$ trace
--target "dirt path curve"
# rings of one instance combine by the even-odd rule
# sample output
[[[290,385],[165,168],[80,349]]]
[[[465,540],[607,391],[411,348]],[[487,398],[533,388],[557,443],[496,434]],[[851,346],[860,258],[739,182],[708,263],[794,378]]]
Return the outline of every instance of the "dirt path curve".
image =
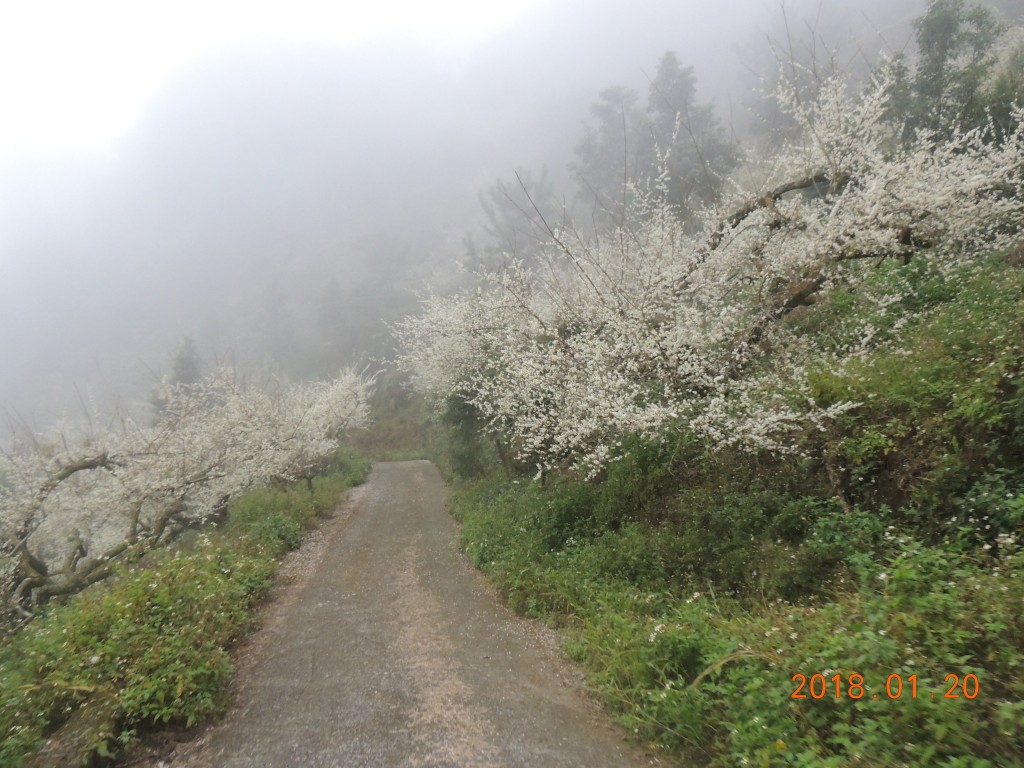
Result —
[[[447,494],[437,469],[426,461],[377,464],[346,518],[328,523],[318,563],[278,599],[243,668],[236,708],[194,747],[163,765],[225,768],[293,766],[507,766],[600,768],[657,764],[624,742],[621,732],[578,693],[578,674],[558,656],[551,633],[515,616],[497,600],[456,547],[456,529],[445,508]]]

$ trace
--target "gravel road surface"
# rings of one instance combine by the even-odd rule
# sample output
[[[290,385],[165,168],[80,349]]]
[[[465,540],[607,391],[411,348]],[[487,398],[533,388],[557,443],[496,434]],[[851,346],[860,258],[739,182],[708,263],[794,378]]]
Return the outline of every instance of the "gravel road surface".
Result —
[[[261,629],[244,651],[237,686],[237,704],[222,723],[149,765],[232,768],[273,768],[277,766],[508,766],[597,768],[659,764],[624,740],[625,734],[580,693],[580,673],[561,657],[551,631],[511,614],[456,547],[457,530],[446,509],[446,490],[437,469],[427,461],[379,463],[344,511],[318,531],[318,540],[305,547],[290,584],[278,592]]]

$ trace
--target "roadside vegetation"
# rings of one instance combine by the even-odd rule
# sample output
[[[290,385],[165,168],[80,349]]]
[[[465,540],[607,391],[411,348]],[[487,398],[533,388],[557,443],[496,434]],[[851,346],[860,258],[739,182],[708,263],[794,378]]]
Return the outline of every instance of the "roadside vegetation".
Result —
[[[789,766],[1012,766],[1024,759],[1024,553],[1024,397],[1019,378],[1024,355],[1024,272],[995,255],[967,281],[930,280],[909,266],[892,269],[913,276],[932,310],[907,332],[905,347],[869,354],[845,378],[822,374],[815,384],[834,398],[855,395],[864,407],[847,413],[823,435],[852,474],[849,500],[833,496],[826,463],[816,458],[717,450],[682,432],[659,440],[637,439],[597,483],[561,478],[544,486],[524,476],[510,482],[502,473],[461,487],[454,504],[468,555],[498,584],[515,609],[565,627],[567,651],[587,668],[590,687],[642,738],[668,752],[714,765]],[[821,311],[853,317],[864,310],[845,295]]]
[[[49,604],[0,647],[0,766],[18,766],[56,734],[60,745],[48,758],[51,764],[82,765],[85,758],[114,756],[144,730],[155,727],[192,725],[222,714],[229,701],[228,687],[232,673],[231,647],[254,626],[254,609],[270,588],[280,557],[298,546],[306,532],[336,508],[345,490],[366,480],[370,463],[347,449],[337,449],[323,473],[311,479],[270,485],[243,493],[229,503],[225,524],[186,533],[172,546],[155,551],[141,561],[117,566],[112,578],[99,582],[60,604]]]
[[[646,166],[585,229],[534,210],[543,239],[533,248],[481,261],[477,282],[452,295],[431,295],[396,331],[411,384],[432,402],[450,446],[445,460],[458,485],[453,504],[468,556],[495,581],[517,610],[564,627],[566,649],[587,668],[589,685],[638,737],[686,763],[719,766],[987,767],[1024,764],[1024,267],[1024,50],[1020,31],[998,22],[992,11],[957,0],[935,0],[914,26],[919,50],[856,79],[820,63],[783,56],[772,119],[782,130],[748,146],[725,147],[709,113],[678,111],[671,136],[655,99],[672,92],[682,104],[693,72],[663,57],[647,113],[594,109],[627,130],[631,119],[659,138]],[[577,149],[579,173],[593,172],[598,138],[622,135],[595,129]],[[712,135],[714,167],[676,145]]]
[[[197,365],[185,365],[194,355],[187,344],[176,361],[173,378],[159,382],[148,409],[135,414],[94,412],[80,423],[60,423],[44,434],[22,433],[0,451],[0,752],[0,766],[76,766],[117,753],[139,730],[162,724],[189,726],[223,711],[232,670],[230,648],[252,624],[254,606],[267,591],[280,556],[300,543],[304,531],[339,504],[343,490],[364,479],[369,463],[346,447],[351,431],[368,423],[367,401],[374,379],[364,374],[343,370],[332,379],[294,383],[272,378],[256,384],[223,365],[204,375]]]

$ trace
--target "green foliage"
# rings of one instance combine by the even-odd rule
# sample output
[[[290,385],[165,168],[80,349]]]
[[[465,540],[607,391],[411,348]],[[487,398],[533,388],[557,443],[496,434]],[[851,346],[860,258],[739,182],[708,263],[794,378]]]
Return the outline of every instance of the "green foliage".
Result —
[[[643,107],[639,106],[640,95],[628,87],[605,88],[590,109],[591,121],[574,149],[576,158],[570,167],[582,189],[593,196],[601,206],[613,209],[623,203],[625,179],[641,182],[653,182],[664,169],[670,173],[665,194],[684,216],[714,200],[720,190],[722,174],[735,163],[736,152],[716,116],[713,105],[698,103],[693,67],[682,66],[675,52],[668,51],[660,58]]]
[[[633,438],[624,440],[622,446],[625,459],[610,464],[600,490],[594,514],[596,523],[604,528],[615,529],[624,522],[641,519],[656,525],[667,513],[667,503],[679,485],[701,470],[701,462],[706,458],[703,447],[683,432],[656,440]]]
[[[285,487],[258,488],[232,501],[225,529],[200,535],[189,547],[152,554],[144,564],[124,569],[113,579],[97,585],[38,616],[7,641],[0,652],[0,766],[17,766],[78,708],[113,699],[118,730],[98,738],[99,753],[115,753],[137,729],[166,724],[192,725],[221,713],[228,702],[227,687],[233,670],[228,649],[252,625],[251,609],[269,588],[279,554],[298,545],[305,530],[334,509],[343,490],[366,479],[370,462],[343,448],[333,457],[330,474]]]
[[[0,674],[4,699],[0,709],[0,729],[5,735],[0,764],[17,764],[21,756],[39,745],[53,727],[59,725],[72,710],[98,693],[115,695],[124,729],[155,723],[191,724],[222,711],[226,702],[225,691],[232,669],[226,649],[248,625],[248,608],[269,586],[274,561],[263,555],[238,553],[207,540],[192,554],[161,552],[146,567],[127,570],[108,587],[96,588],[36,619],[16,636],[0,655]]]
[[[255,489],[230,502],[227,532],[274,556],[297,547],[302,539],[304,531],[314,525],[318,519],[327,515],[334,509],[342,492],[346,489],[365,481],[370,465],[366,459],[346,448],[340,448],[332,458],[327,474],[313,478],[309,481],[281,487],[268,487]]]
[[[867,352],[838,372],[823,366],[812,378],[812,396],[820,405],[854,400],[859,406],[807,438],[808,458],[748,455],[702,445],[682,431],[659,440],[634,440],[598,481],[585,483],[556,478],[546,484],[485,480],[457,492],[454,505],[467,553],[499,586],[515,609],[566,627],[566,650],[587,667],[590,686],[640,738],[687,761],[715,766],[1015,766],[1024,762],[1024,550],[1024,395],[1018,379],[1024,364],[1024,275],[997,254],[956,275],[944,276],[922,263],[884,264],[858,293],[839,289],[817,307],[790,320],[791,332],[826,355],[857,341],[867,325],[876,332]],[[827,681],[827,695],[794,700],[795,674]],[[864,695],[850,695],[852,675],[863,676]],[[977,675],[979,691],[963,688],[968,675]],[[878,301],[891,292],[903,297],[897,302]]]
[[[1003,134],[1012,130],[1012,106],[1024,104],[1024,45],[1019,45],[1016,49],[1012,51],[1003,70],[998,73],[989,93],[988,105],[991,116],[998,130]]]
[[[1022,757],[1024,631],[1019,606],[1024,598],[1023,556],[1008,546],[999,559],[928,546],[887,526],[884,513],[844,512],[833,502],[796,498],[763,523],[768,534],[803,543],[805,561],[792,569],[804,592],[820,574],[814,557],[843,563],[842,587],[811,603],[798,604],[782,599],[736,599],[715,588],[715,580],[687,579],[672,562],[695,545],[680,534],[632,523],[582,541],[569,536],[552,550],[549,534],[567,510],[597,491],[502,486],[494,481],[460,491],[455,500],[468,554],[497,582],[517,610],[568,626],[566,650],[587,666],[590,685],[642,738],[680,756],[717,765],[846,766],[860,754],[860,765],[961,765],[965,755],[975,755],[976,765],[1011,766]],[[841,694],[801,700],[792,699],[794,674],[841,676]],[[977,674],[982,691],[975,699],[946,699],[948,675]],[[856,672],[867,680],[867,696],[850,698],[848,677]],[[891,674],[899,674],[907,693],[891,700],[884,685]],[[727,527],[721,525],[699,542],[704,547]],[[753,559],[764,542],[760,538],[745,549]],[[744,535],[736,534],[721,548],[728,552]],[[910,676],[917,675],[918,696],[912,700]]]
[[[448,471],[457,477],[469,479],[480,477],[496,465],[498,459],[493,448],[486,440],[482,433],[480,415],[477,409],[458,396],[451,396],[445,401],[440,420],[445,430],[444,453]]]
[[[869,765],[954,765],[970,754],[982,765],[1012,765],[1020,758],[1022,746],[1018,730],[1008,731],[998,724],[1006,719],[1005,705],[1023,698],[1018,671],[1023,650],[1020,620],[1014,604],[1021,599],[1020,556],[981,569],[971,559],[903,537],[895,543],[895,552],[871,580],[862,582],[858,590],[817,608],[779,607],[758,618],[771,621],[771,627],[733,620],[729,627],[740,647],[751,649],[751,661],[724,667],[709,675],[710,691],[738,694],[755,674],[764,681],[765,698],[723,697],[721,716],[735,730],[728,735],[731,751],[756,759],[771,753],[774,737],[787,744],[768,764],[789,765],[843,765],[857,753]],[[796,673],[842,675],[844,693],[819,699],[790,700],[795,684],[789,679]],[[975,700],[946,699],[946,676],[973,674],[981,680],[981,693]],[[885,680],[897,673],[908,688],[910,675],[918,676],[918,696],[913,699],[909,690],[895,702],[885,690]],[[862,674],[868,686],[865,698],[851,699],[847,689],[849,674]]]
[[[314,518],[313,497],[305,488],[293,487],[289,488],[258,488],[233,501],[229,507],[229,531],[238,531],[258,546],[267,548],[276,556],[287,550],[294,549],[300,542],[303,529],[311,524]]]
[[[895,268],[879,278],[908,281],[916,288],[908,299],[918,316],[901,330],[899,342],[880,341],[875,353],[837,373],[823,371],[813,378],[814,396],[821,403],[851,400],[860,405],[841,419],[838,427],[829,437],[845,479],[842,491],[850,501],[872,508],[882,504],[915,516],[914,525],[923,525],[922,534],[937,539],[949,533],[945,522],[957,514],[955,499],[964,495],[975,481],[1001,466],[1021,466],[1024,407],[1019,378],[1024,361],[1024,273],[1008,268],[1002,258],[992,257],[968,272],[945,280],[918,266]],[[856,325],[857,306],[846,306],[846,317],[832,316],[838,325]]]
[[[321,507],[325,502],[332,508],[336,504],[339,493],[347,488],[362,484],[367,479],[372,468],[372,462],[365,454],[345,445],[341,445],[334,453],[324,473],[313,480],[315,490],[321,488],[313,506],[322,505],[317,508],[317,514],[323,514],[326,510]]]
[[[994,12],[989,8],[962,0],[932,0],[926,12],[914,22],[919,58],[913,89],[919,111],[919,125],[934,130],[946,130],[952,125],[969,126],[980,125],[985,120],[982,85],[993,63],[992,50],[1001,30]]]
[[[890,94],[890,107],[893,117],[905,124],[905,139],[921,128],[945,136],[951,136],[956,125],[958,130],[986,129],[989,140],[1000,141],[1013,129],[1012,110],[1024,94],[1024,49],[1008,35],[1008,28],[990,5],[967,0],[932,0],[926,12],[914,22],[917,53],[911,64],[899,60],[897,84]]]
[[[995,550],[997,555],[1006,548],[1005,541],[1008,536],[1015,537],[1024,531],[1024,477],[1019,467],[1014,471],[1000,469],[979,479],[964,496],[956,500],[957,516],[951,520],[951,526],[957,526],[957,538],[967,549]]]
[[[650,83],[646,111],[651,135],[656,145],[648,150],[652,154],[668,152],[667,170],[670,178],[668,194],[671,202],[682,210],[692,210],[701,204],[714,200],[721,183],[721,173],[735,165],[736,153],[720,126],[712,104],[698,104],[696,94],[696,79],[692,66],[682,67],[675,52],[667,51],[659,60],[655,75]],[[653,176],[655,168],[643,169]]]

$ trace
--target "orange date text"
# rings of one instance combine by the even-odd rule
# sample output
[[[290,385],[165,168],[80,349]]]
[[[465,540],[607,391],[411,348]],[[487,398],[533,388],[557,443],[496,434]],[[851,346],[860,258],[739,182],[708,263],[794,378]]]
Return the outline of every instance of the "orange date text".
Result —
[[[809,675],[797,673],[790,677],[796,688],[790,694],[790,699],[802,699],[847,698],[856,700],[866,698],[880,698],[899,699],[905,696],[915,699],[919,697],[958,699],[962,698],[973,700],[980,694],[980,683],[977,675],[970,673],[964,675],[946,674],[943,686],[935,691],[922,687],[919,691],[919,680],[916,674],[904,676],[895,673],[888,675],[883,684],[873,691],[869,691],[864,676],[859,673],[852,673],[845,676],[837,673],[827,677],[820,673]]]

